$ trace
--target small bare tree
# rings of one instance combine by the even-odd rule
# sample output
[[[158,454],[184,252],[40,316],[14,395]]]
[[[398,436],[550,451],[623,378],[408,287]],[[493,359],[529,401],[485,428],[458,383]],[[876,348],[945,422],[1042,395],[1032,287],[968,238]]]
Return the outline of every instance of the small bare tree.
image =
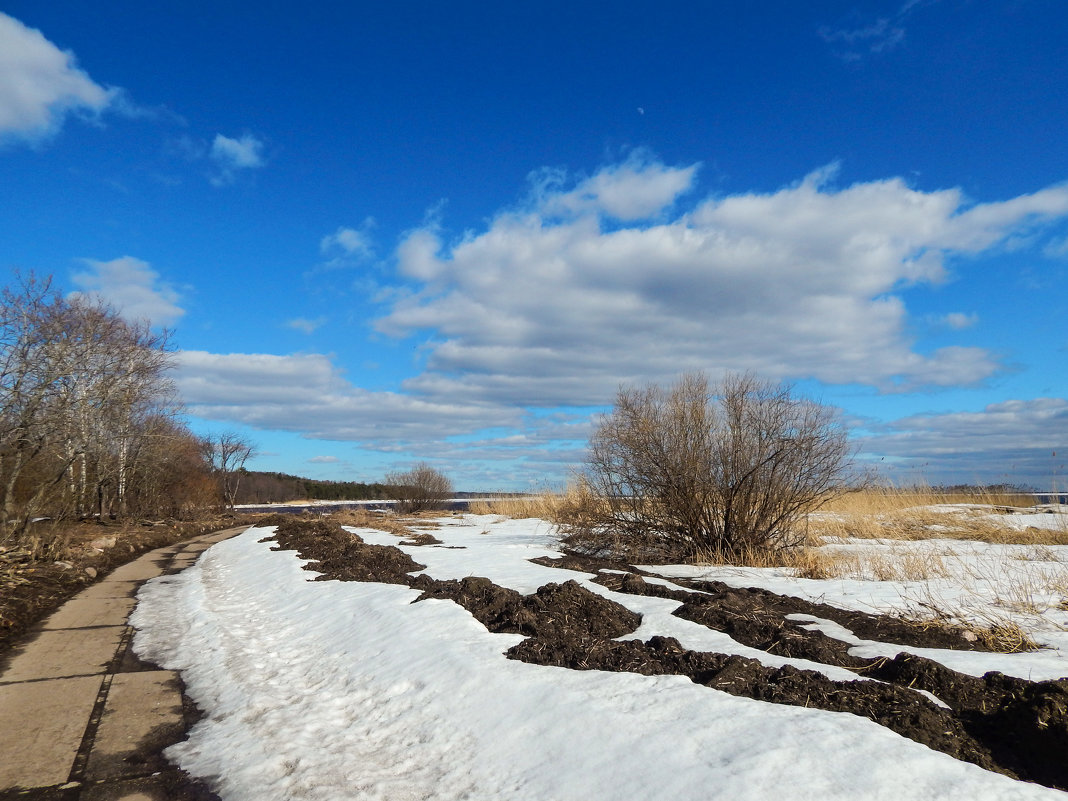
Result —
[[[444,508],[444,503],[451,496],[453,489],[450,479],[441,471],[424,462],[420,462],[407,471],[392,471],[385,476],[384,483],[389,486],[398,511],[406,513]]]
[[[564,528],[573,547],[595,550],[643,551],[646,557],[680,558],[701,554],[727,560],[757,551],[787,547],[801,540],[798,524],[808,512],[845,490],[852,454],[846,431],[830,408],[793,395],[790,387],[762,381],[750,375],[729,375],[713,388],[702,374],[686,375],[667,390],[653,385],[643,389],[621,388],[613,411],[603,417],[592,439],[583,484],[593,501],[583,506],[582,514]]]
[[[255,445],[236,432],[228,431],[218,435],[204,438],[202,442],[202,455],[210,466],[211,471],[217,482],[221,498],[230,510],[234,509],[244,466],[247,460],[256,453]]]

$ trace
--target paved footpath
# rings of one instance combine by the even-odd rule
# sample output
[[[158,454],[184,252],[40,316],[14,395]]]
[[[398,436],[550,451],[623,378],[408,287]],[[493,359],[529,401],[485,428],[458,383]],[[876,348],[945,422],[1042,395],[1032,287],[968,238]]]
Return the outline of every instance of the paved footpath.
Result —
[[[176,573],[192,565],[205,549],[248,528],[239,526],[150,552],[116,570],[69,601],[5,656],[0,666],[0,799],[84,801],[176,801],[180,799],[211,799],[216,797],[168,763],[160,751],[184,737],[192,710],[184,708],[179,674],[139,661],[131,647],[133,630],[126,621],[136,604],[135,594],[144,582],[159,575]]]

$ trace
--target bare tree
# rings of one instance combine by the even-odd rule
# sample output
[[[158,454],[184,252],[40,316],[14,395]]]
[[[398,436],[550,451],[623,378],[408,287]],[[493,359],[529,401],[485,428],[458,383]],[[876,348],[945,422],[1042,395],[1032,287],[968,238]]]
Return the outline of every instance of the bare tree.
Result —
[[[729,560],[754,551],[787,547],[800,540],[799,523],[808,512],[845,490],[852,454],[846,431],[830,408],[793,395],[789,387],[758,380],[750,375],[729,375],[714,388],[702,374],[686,375],[667,390],[652,385],[643,389],[621,388],[613,412],[603,417],[592,439],[583,483],[592,500],[566,528],[572,545],[594,550],[615,544],[624,550],[639,548],[670,559],[701,554]]]
[[[143,445],[147,420],[175,414],[177,407],[173,386],[167,374],[171,363],[166,332],[153,332],[147,323],[129,323],[103,301],[84,298],[64,299],[52,289],[50,279],[39,280],[31,274],[0,294],[0,526],[20,533],[32,517],[46,509],[52,514],[123,511],[130,472]]]
[[[217,481],[221,496],[225,504],[230,510],[234,509],[245,462],[255,454],[256,449],[254,444],[236,432],[228,431],[215,436],[204,438],[202,442],[203,455],[208,462]]]
[[[218,488],[203,454],[201,441],[180,421],[170,416],[150,417],[143,422],[137,441],[137,448],[128,467],[124,503],[132,515],[160,514],[176,518],[185,518],[217,503]]]
[[[393,499],[397,502],[398,511],[408,513],[443,508],[444,502],[451,496],[453,489],[450,479],[441,471],[424,462],[420,462],[407,471],[393,471],[385,476],[384,483],[390,487]]]

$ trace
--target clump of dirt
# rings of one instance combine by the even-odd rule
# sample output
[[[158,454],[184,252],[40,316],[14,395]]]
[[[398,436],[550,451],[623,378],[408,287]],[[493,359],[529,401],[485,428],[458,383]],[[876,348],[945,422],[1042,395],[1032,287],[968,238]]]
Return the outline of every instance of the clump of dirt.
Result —
[[[704,580],[671,579],[678,589],[646,581],[642,570],[616,562],[570,554],[558,559],[540,558],[533,561],[542,565],[596,573],[596,582],[611,589],[631,594],[656,596],[680,601],[683,605],[674,613],[678,616],[723,631],[744,644],[781,655],[827,662],[826,656],[841,651],[840,660],[827,663],[848,667],[857,663],[845,653],[849,646],[815,632],[802,629],[802,625],[786,620],[787,615],[796,614],[822,618],[838,623],[860,638],[915,647],[986,651],[990,650],[982,641],[967,638],[963,629],[950,626],[934,626],[888,615],[874,615],[813,602],[756,588],[736,588],[721,582]],[[822,643],[811,657],[794,649],[806,647],[797,637],[813,644]],[[689,592],[681,587],[690,587],[697,592]]]
[[[476,577],[443,581],[421,576],[421,583],[428,586],[416,601],[434,598],[451,600],[462,606],[491,631],[498,633],[516,633],[547,640],[573,640],[584,641],[589,638],[609,639],[633,632],[642,621],[639,615],[584,588],[575,581],[568,581],[562,584],[550,583],[539,588],[533,595],[525,596],[511,589],[499,587],[486,578]]]
[[[547,584],[529,597],[480,577],[444,581],[410,573],[424,569],[396,547],[367,545],[335,524],[291,522],[280,525],[276,538],[283,547],[297,549],[302,558],[319,560],[307,568],[322,573],[322,579],[400,582],[422,592],[413,603],[431,598],[452,600],[466,608],[491,631],[518,633],[529,637],[505,652],[512,659],[573,669],[685,675],[696,683],[736,695],[777,703],[862,715],[902,735],[954,757],[1006,775],[1068,790],[1068,680],[1032,682],[991,673],[979,679],[952,671],[937,662],[903,654],[894,659],[865,660],[848,654],[848,645],[786,618],[795,613],[833,620],[863,638],[934,648],[976,648],[956,632],[928,629],[898,619],[852,612],[755,589],[739,589],[715,582],[693,582],[690,589],[649,582],[632,569],[580,556],[535,562],[597,573],[597,582],[614,591],[679,600],[678,615],[726,633],[749,646],[771,653],[849,668],[858,674],[857,681],[834,681],[819,672],[788,667],[772,668],[741,656],[687,650],[674,638],[656,636],[647,641],[614,639],[635,631],[641,616],[573,581]],[[942,707],[917,690],[929,691],[947,706]]]
[[[955,672],[936,662],[916,655],[900,654],[893,659],[876,660],[861,672],[866,676],[930,692],[947,704],[957,713],[968,731],[988,745],[997,761],[1019,774],[1039,783],[1064,789],[1068,786],[1068,773],[1063,762],[1068,751],[1068,679],[1033,682],[991,671],[980,678]]]
[[[263,523],[276,526],[276,533],[268,538],[278,541],[280,550],[297,550],[302,558],[314,560],[314,564],[304,565],[305,569],[319,573],[317,580],[338,580],[374,582],[410,585],[412,578],[409,573],[426,568],[411,559],[406,553],[393,546],[379,546],[366,544],[359,536],[344,529],[338,523],[321,519],[309,521],[280,516],[280,520]]]
[[[399,541],[399,545],[416,546],[437,545],[442,544],[442,541],[426,531],[413,532],[408,538]]]

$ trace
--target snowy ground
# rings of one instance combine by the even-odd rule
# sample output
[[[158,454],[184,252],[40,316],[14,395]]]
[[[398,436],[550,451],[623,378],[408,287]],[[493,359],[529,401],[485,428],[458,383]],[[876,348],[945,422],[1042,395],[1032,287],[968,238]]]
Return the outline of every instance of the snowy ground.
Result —
[[[316,582],[295,554],[258,541],[270,531],[256,528],[209,549],[192,569],[147,583],[134,616],[135,648],[143,657],[182,673],[190,694],[207,715],[168,755],[193,775],[209,779],[226,801],[242,799],[407,799],[540,801],[658,799],[1068,799],[1068,794],[1009,779],[920,746],[860,716],[764,703],[700,687],[684,677],[577,671],[526,664],[502,656],[521,636],[491,633],[452,601],[411,602],[420,593],[404,586],[351,582]],[[404,547],[436,579],[483,576],[524,593],[570,578],[644,615],[641,629],[626,638],[672,635],[689,648],[754,656],[769,665],[816,666],[747,649],[723,634],[671,616],[677,601],[616,593],[588,581],[589,575],[531,564],[529,558],[557,554],[550,527],[539,521],[469,516],[443,519],[434,533],[443,546]],[[935,547],[953,552],[942,562],[986,573],[989,582],[939,579],[919,588],[900,582],[798,580],[779,570],[656,567],[661,576],[700,575],[743,586],[759,586],[864,611],[906,608],[921,591],[958,604],[962,614],[1010,593],[1015,567],[991,573],[988,565],[1016,563],[1008,547],[952,541],[893,543],[867,541],[835,545],[856,548]],[[1034,679],[1068,676],[1068,612],[1050,604],[1029,616],[1028,630],[1048,647],[1035,653],[1004,655],[925,650],[922,654],[974,675],[993,669]],[[1049,570],[1065,569],[1068,547],[1043,550]],[[369,543],[397,545],[398,538],[378,530],[355,529]],[[902,651],[901,647],[861,642],[864,655]],[[856,678],[847,671],[818,666],[834,679]],[[812,623],[835,637],[834,625],[818,620]]]

